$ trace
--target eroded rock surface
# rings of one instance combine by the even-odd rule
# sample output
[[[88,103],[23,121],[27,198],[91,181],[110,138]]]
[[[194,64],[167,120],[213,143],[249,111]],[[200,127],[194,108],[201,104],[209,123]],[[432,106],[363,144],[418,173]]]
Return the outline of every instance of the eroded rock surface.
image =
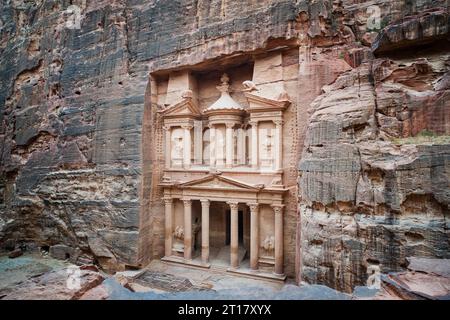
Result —
[[[434,259],[426,258],[412,257],[408,259],[409,263],[407,271],[387,274],[382,276],[381,290],[374,296],[374,299],[395,299],[418,300],[448,300],[450,296],[450,279],[449,270],[450,259]]]
[[[340,75],[333,84],[323,87],[323,92],[311,105],[311,113],[306,136],[306,143],[299,167],[301,175],[299,186],[301,197],[303,265],[304,280],[317,281],[348,291],[356,284],[363,284],[367,276],[366,271],[369,265],[380,265],[382,272],[399,271],[407,266],[406,258],[412,256],[448,258],[450,253],[448,228],[450,179],[448,168],[450,157],[449,141],[437,139],[449,136],[448,116],[450,109],[449,90],[442,83],[449,73],[448,51],[440,53],[426,48],[420,58],[408,53],[400,57],[375,59]],[[430,133],[434,138],[425,143],[417,137],[423,132]]]
[[[104,278],[98,271],[81,268],[69,263],[49,258],[44,258],[37,255],[27,255],[13,260],[6,257],[0,257],[0,299],[9,300],[71,300],[78,299],[91,289],[95,288],[103,282]]]

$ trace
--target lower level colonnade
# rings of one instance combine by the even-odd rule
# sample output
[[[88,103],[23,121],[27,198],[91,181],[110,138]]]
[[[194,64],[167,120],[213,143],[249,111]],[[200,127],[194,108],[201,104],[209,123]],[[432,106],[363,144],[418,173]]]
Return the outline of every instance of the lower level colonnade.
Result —
[[[200,257],[202,266],[210,266],[210,213],[211,201],[207,199],[196,199],[184,198],[179,199],[164,197],[165,209],[165,257],[166,259],[174,256],[174,234],[178,233],[178,238],[180,238],[180,232],[184,245],[182,249],[184,263],[188,264],[192,263],[193,257],[193,244],[194,242],[192,212],[192,201],[199,200],[201,205],[201,223],[200,227],[201,241],[201,252]],[[229,209],[229,248],[229,271],[239,271],[241,268],[240,264],[239,249],[240,233],[238,209],[241,204],[247,206],[250,218],[249,247],[249,264],[250,272],[259,272],[260,260],[263,258],[260,253],[260,247],[262,247],[260,235],[261,221],[260,212],[261,204],[257,202],[242,202],[234,200],[224,201]],[[274,236],[269,239],[270,244],[273,250],[273,275],[283,276],[283,204],[270,204],[273,214],[272,220],[274,232]],[[174,230],[174,205],[175,201],[181,201],[183,210],[183,223],[182,232],[179,230]]]

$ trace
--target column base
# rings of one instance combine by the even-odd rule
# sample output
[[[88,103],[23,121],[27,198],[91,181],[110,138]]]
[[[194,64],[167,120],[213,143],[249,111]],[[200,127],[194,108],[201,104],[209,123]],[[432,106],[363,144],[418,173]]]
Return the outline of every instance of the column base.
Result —
[[[274,276],[278,278],[282,278],[286,279],[286,275],[284,273],[280,274],[279,274],[275,272],[273,272],[273,276]]]

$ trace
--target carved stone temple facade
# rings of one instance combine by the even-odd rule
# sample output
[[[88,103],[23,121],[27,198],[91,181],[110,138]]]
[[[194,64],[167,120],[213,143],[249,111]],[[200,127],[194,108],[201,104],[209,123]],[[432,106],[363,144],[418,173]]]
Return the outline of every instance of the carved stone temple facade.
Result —
[[[163,199],[164,215],[164,254],[163,261],[186,264],[205,268],[220,268],[227,271],[252,276],[283,280],[294,273],[295,257],[296,197],[290,197],[289,190],[296,192],[296,179],[289,176],[289,163],[294,163],[296,144],[292,133],[295,128],[295,118],[289,110],[295,102],[287,89],[285,77],[296,73],[297,63],[282,63],[288,61],[289,51],[280,51],[259,57],[254,57],[250,62],[219,65],[218,69],[194,70],[183,70],[155,76],[154,81],[158,94],[157,98],[161,145],[156,149],[160,156],[159,181],[160,192],[154,199],[155,203]]]

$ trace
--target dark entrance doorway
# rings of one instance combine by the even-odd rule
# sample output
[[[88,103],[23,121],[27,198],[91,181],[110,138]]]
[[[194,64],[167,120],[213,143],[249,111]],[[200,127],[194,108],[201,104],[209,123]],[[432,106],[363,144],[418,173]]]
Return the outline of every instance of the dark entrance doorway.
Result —
[[[231,214],[230,210],[226,210],[226,241],[225,245],[230,245],[231,237]],[[241,244],[242,246],[244,237],[243,230],[243,213],[242,211],[238,211],[238,240],[240,246]]]

